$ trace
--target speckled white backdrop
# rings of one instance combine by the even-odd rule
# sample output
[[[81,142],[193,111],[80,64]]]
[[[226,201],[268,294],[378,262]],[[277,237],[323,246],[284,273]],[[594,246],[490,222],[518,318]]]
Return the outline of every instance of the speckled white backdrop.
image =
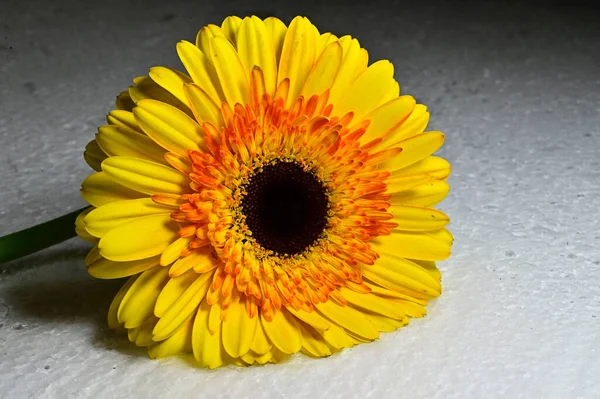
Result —
[[[0,1],[0,235],[52,218],[85,205],[78,195],[79,183],[89,172],[80,154],[111,107],[117,93],[153,65],[178,66],[174,44],[181,39],[192,40],[202,24],[219,22],[228,14],[280,15],[287,23],[294,14],[307,14],[323,30],[356,35],[374,59],[388,58],[395,64],[402,91],[429,105],[432,115],[431,128],[447,132],[447,142],[441,154],[453,162],[452,194],[440,207],[454,218],[451,228],[456,238],[453,257],[442,265],[445,293],[429,307],[429,316],[376,341],[319,361],[299,355],[285,364],[209,371],[193,368],[182,359],[154,361],[105,328],[105,313],[121,282],[93,280],[82,267],[87,244],[74,240],[0,268],[0,398],[111,398],[115,397],[288,398],[600,398],[600,250],[599,216],[600,200],[600,38],[596,10],[576,6],[536,5],[421,5],[371,0],[361,7],[309,1],[286,6],[248,4],[244,1],[150,2]]]

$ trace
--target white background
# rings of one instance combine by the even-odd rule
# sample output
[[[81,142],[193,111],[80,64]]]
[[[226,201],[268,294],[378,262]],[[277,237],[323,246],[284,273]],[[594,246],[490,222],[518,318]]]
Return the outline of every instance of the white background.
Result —
[[[298,355],[285,364],[209,371],[195,368],[177,357],[157,362],[106,328],[105,317],[110,301],[122,282],[95,280],[86,274],[82,261],[88,246],[76,239],[11,264],[0,265],[0,398],[160,397],[234,398],[600,398],[600,289],[600,233],[598,228],[600,201],[600,33],[594,11],[580,7],[511,5],[441,6],[369,1],[363,7],[298,2],[293,6],[249,5],[245,2],[147,2],[1,1],[0,19],[0,234],[10,233],[84,206],[77,189],[89,171],[80,154],[113,104],[114,96],[155,64],[179,67],[174,46],[181,38],[193,41],[197,30],[206,23],[219,23],[227,14],[278,14],[287,23],[294,14],[307,14],[322,30],[357,36],[374,60],[386,57],[393,62],[403,92],[428,105],[432,114],[431,128],[444,131],[448,138],[441,154],[453,162],[452,193],[440,207],[451,216],[455,242],[453,258],[442,263],[444,294],[429,307],[429,315],[394,333],[384,334],[381,339],[319,361]]]

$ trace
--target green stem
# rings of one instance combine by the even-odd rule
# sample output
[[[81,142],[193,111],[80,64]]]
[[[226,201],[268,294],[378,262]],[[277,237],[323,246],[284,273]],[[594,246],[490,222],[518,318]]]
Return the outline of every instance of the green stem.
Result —
[[[41,250],[62,242],[75,236],[75,220],[80,213],[87,208],[83,208],[76,211],[41,224],[1,237],[0,238],[0,263],[2,263],[17,259]]]

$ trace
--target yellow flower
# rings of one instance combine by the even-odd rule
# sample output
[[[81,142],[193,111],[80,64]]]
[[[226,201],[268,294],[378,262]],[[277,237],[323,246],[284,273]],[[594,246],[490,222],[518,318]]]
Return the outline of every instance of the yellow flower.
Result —
[[[432,208],[448,194],[449,163],[431,155],[442,146],[444,135],[438,131],[424,132],[430,114],[410,96],[400,96],[390,61],[377,61],[368,66],[368,54],[354,38],[322,34],[304,17],[297,17],[287,27],[277,18],[227,18],[220,27],[210,24],[199,31],[195,45],[182,40],[176,47],[187,74],[165,67],[152,67],[148,76],[134,79],[135,86],[117,96],[117,106],[85,151],[85,160],[97,171],[82,183],[82,196],[94,207],[77,219],[78,235],[97,244],[85,260],[90,274],[101,279],[131,276],[113,301],[108,317],[110,327],[127,332],[132,343],[148,347],[151,358],[192,351],[200,365],[212,368],[231,363],[242,365],[279,361],[299,351],[315,357],[326,356],[406,325],[410,317],[423,317],[427,301],[441,295],[440,274],[434,262],[449,257],[452,237],[445,227],[449,220],[445,214]]]

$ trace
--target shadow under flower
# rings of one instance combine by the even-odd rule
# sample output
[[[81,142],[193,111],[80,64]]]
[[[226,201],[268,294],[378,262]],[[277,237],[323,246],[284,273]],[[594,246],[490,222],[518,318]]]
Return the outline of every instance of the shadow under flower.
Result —
[[[107,324],[108,309],[114,296],[127,279],[99,280],[88,275],[82,262],[86,252],[75,251],[57,253],[50,256],[28,257],[33,266],[21,267],[17,265],[9,265],[7,269],[28,270],[27,276],[12,276],[10,281],[3,288],[1,297],[2,301],[2,316],[0,322],[4,325],[42,325],[48,323],[92,323],[96,332],[91,338],[91,345],[117,351],[132,356],[147,356],[147,348],[139,348],[129,342],[126,335],[118,334],[110,329]]]
[[[5,276],[10,276],[25,271],[52,265],[56,263],[66,263],[72,261],[77,261],[78,266],[83,265],[83,260],[91,248],[82,243],[74,243],[72,240],[58,245],[24,257],[4,263],[0,263],[0,275]]]
[[[4,302],[11,310],[27,319],[38,319],[42,321],[74,321],[80,319],[87,319],[100,325],[106,325],[106,315],[112,298],[122,284],[122,281],[107,281],[95,280],[83,270],[74,270],[71,276],[65,274],[65,270],[61,267],[57,276],[48,276],[46,271],[37,275],[34,279],[11,284],[4,296]]]
[[[125,356],[148,358],[148,348],[140,347],[130,342],[126,334],[120,334],[110,329],[107,324],[107,316],[110,304],[118,291],[127,279],[109,280],[102,280],[91,277],[87,272],[83,263],[85,253],[77,248],[70,251],[35,257],[30,257],[31,265],[24,269],[28,271],[19,276],[15,275],[10,277],[8,284],[4,285],[1,296],[0,323],[5,325],[28,324],[32,326],[55,323],[73,324],[92,323],[94,330],[88,345],[111,352],[117,352]],[[178,355],[170,358],[194,368],[204,370],[191,353]],[[241,362],[238,366],[227,363],[224,368],[240,371],[243,369]],[[263,365],[254,364],[253,367],[271,367],[270,363]]]

